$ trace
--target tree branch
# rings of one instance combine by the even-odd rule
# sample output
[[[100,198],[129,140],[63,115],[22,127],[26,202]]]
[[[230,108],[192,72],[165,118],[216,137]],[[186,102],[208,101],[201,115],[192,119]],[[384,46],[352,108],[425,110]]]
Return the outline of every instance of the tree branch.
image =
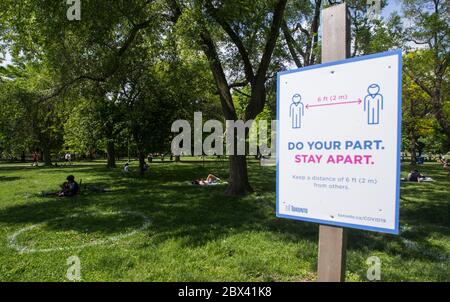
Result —
[[[207,0],[205,4],[207,9],[210,14],[214,19],[225,31],[236,46],[242,59],[244,66],[244,70],[247,81],[251,82],[254,80],[254,76],[253,67],[246,49],[241,38],[239,36],[232,28],[229,23],[224,20],[217,11],[217,9],[213,7],[212,3]]]
[[[221,63],[217,51],[216,46],[205,24],[200,19],[199,24],[201,29],[200,34],[201,45],[205,54],[208,59],[209,65],[216,83],[217,88],[219,92],[223,112],[226,119],[235,120],[237,119],[236,111],[234,105],[232,97],[228,83]]]
[[[434,95],[432,90],[425,85],[421,80],[414,76],[414,75],[411,71],[406,68],[404,68],[405,72],[420,88],[432,98],[433,98]]]
[[[58,96],[73,85],[83,80],[90,80],[96,82],[104,82],[116,72],[119,67],[119,60],[125,53],[135,39],[139,31],[150,26],[152,19],[149,19],[141,23],[134,25],[129,34],[127,38],[123,44],[118,50],[115,55],[114,62],[111,69],[110,69],[100,76],[84,75],[79,76],[63,84],[59,87],[55,88],[51,94],[40,98],[39,100],[44,102]]]
[[[303,67],[303,65],[300,60],[300,59],[297,54],[295,44],[296,43],[292,36],[286,22],[287,21],[283,21],[281,26],[287,45],[290,53],[295,63],[298,68]]]
[[[182,15],[182,11],[181,8],[178,3],[177,0],[169,0],[169,5],[173,15],[172,20],[173,23],[176,23],[181,15]]]
[[[232,120],[236,120],[237,116],[229,86],[221,63],[217,51],[216,46],[203,20],[199,20],[200,34],[200,38],[201,46],[207,58],[217,87],[221,102],[223,112],[226,119]],[[176,21],[182,14],[182,10],[177,1],[175,0],[170,0],[170,5]]]
[[[318,41],[318,31],[319,27],[321,10],[322,0],[315,0],[315,8],[314,15],[310,29],[309,41],[308,42],[307,49],[306,53],[308,57],[306,61],[308,66],[314,63],[315,59],[314,57],[313,59],[314,46]]]
[[[248,81],[245,81],[241,82],[236,82],[229,85],[229,88],[244,87],[248,85],[249,83]]]
[[[234,91],[235,91],[242,95],[247,96],[245,97],[251,98],[251,95],[248,94],[243,92],[240,90],[235,88]]]
[[[283,17],[287,1],[288,0],[277,0],[274,10],[272,22],[267,40],[265,45],[263,54],[256,75],[255,80],[252,85],[251,99],[245,111],[245,120],[253,119],[263,110],[266,99],[266,93],[265,86],[267,70],[268,70],[273,52],[279,35],[281,25],[283,21]]]
[[[278,0],[275,7],[273,18],[268,38],[265,45],[264,51],[256,76],[256,81],[265,81],[265,77],[269,66],[271,57],[278,37],[282,21],[287,0]]]

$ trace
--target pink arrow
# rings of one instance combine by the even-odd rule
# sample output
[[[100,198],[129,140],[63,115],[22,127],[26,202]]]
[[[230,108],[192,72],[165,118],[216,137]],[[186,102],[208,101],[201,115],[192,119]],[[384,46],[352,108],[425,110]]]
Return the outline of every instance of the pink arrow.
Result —
[[[361,104],[362,100],[359,97],[357,101],[338,102],[333,103],[319,104],[311,105],[307,104],[306,107],[308,110],[311,107],[315,107],[330,106],[335,105],[350,104],[354,103]]]

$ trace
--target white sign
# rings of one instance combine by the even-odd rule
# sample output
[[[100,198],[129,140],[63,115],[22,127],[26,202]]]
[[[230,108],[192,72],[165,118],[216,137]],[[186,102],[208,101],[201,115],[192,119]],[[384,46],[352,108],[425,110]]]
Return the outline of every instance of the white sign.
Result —
[[[278,124],[277,143],[277,216],[324,224],[398,234],[400,167],[401,115],[401,51],[391,51],[277,73],[277,104]]]

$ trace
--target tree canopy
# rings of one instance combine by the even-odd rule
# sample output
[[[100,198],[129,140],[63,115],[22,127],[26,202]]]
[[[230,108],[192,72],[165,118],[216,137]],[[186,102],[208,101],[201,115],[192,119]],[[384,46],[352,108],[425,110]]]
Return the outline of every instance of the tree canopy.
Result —
[[[2,157],[14,158],[33,151],[40,152],[48,165],[51,159],[65,152],[75,152],[89,158],[106,153],[109,167],[115,167],[115,157],[130,153],[139,158],[142,173],[146,154],[151,152],[170,153],[171,123],[177,119],[192,120],[194,111],[202,111],[205,119],[236,120],[270,119],[275,117],[275,76],[277,71],[320,63],[321,45],[321,9],[341,1],[313,0],[257,0],[253,1],[163,0],[81,0],[81,20],[67,20],[67,1],[3,0],[0,4],[0,52],[11,57],[11,63],[0,67],[0,150]],[[366,1],[347,1],[351,25],[351,56],[357,56],[398,48],[404,51],[403,113],[404,149],[413,152],[447,152],[450,138],[449,70],[449,2],[441,0],[402,0],[402,10],[380,18],[370,18]],[[232,155],[230,159],[229,194],[239,194],[253,191],[248,181],[246,157]],[[381,8],[388,6],[388,1],[381,1]]]

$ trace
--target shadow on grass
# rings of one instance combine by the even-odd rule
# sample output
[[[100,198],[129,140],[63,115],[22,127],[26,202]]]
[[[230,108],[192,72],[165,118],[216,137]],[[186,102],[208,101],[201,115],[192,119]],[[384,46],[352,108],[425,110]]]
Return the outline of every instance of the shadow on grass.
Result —
[[[90,213],[96,211],[137,211],[149,217],[152,222],[151,227],[145,232],[152,243],[157,245],[169,239],[178,238],[185,246],[201,246],[229,235],[252,231],[266,231],[274,233],[282,240],[288,242],[297,242],[304,240],[316,243],[318,238],[318,226],[311,223],[275,218],[275,169],[253,165],[249,171],[255,193],[249,196],[237,197],[225,196],[223,186],[204,187],[192,186],[187,183],[191,180],[212,173],[224,179],[228,176],[227,166],[222,167],[212,163],[201,166],[183,163],[171,163],[166,165],[156,167],[151,165],[149,173],[144,176],[140,176],[134,173],[124,174],[119,169],[111,170],[98,166],[78,166],[79,172],[97,176],[94,182],[82,182],[86,185],[106,187],[112,191],[105,193],[84,193],[72,198],[38,198],[35,202],[8,207],[0,211],[0,222],[19,228],[25,225],[46,222],[57,217]],[[421,228],[413,228],[400,237],[356,230],[349,230],[349,249],[361,251],[380,251],[410,259],[425,259],[433,261],[442,261],[442,255],[446,255],[445,249],[430,242],[428,237],[432,234],[439,236],[448,236],[448,218],[449,208],[447,182],[425,184],[402,184],[401,225],[416,225],[420,222]],[[131,216],[118,223],[116,218],[98,217],[94,215],[87,215],[77,221],[66,223],[59,222],[46,224],[45,229],[59,231],[96,232],[107,235],[121,232],[133,225]],[[420,248],[407,248],[408,242],[404,238],[413,240]],[[427,173],[439,173],[438,169],[430,168]],[[135,248],[145,248],[145,243]]]
[[[21,179],[21,177],[14,177],[4,176],[0,176],[0,182],[15,181]]]
[[[228,174],[225,168],[219,168],[213,164],[200,167],[188,164],[174,164],[161,170],[150,168],[150,173],[144,177],[132,174],[123,174],[119,171],[100,170],[101,176],[91,183],[83,182],[83,184],[110,188],[111,191],[104,193],[87,193],[83,190],[80,195],[72,198],[60,198],[54,197],[38,198],[38,202],[13,206],[0,211],[0,222],[14,226],[40,223],[59,217],[88,213],[92,211],[138,211],[152,219],[152,227],[147,231],[153,243],[157,244],[171,238],[182,238],[183,244],[191,246],[199,246],[227,235],[256,230],[274,231],[287,240],[297,241],[305,236],[315,239],[315,226],[275,218],[273,214],[273,201],[266,198],[254,199],[259,195],[272,191],[274,171],[270,169],[264,177],[259,176],[254,182],[256,194],[244,197],[232,197],[224,195],[224,186],[201,187],[188,184],[190,180],[207,175],[207,173],[214,173],[222,178],[226,178]],[[105,234],[121,232],[116,226],[109,228],[107,219],[101,220],[106,225],[99,230],[99,219],[93,216],[84,216],[81,223],[46,223],[45,230],[66,231],[82,231],[84,226],[89,229],[96,230]]]
[[[115,219],[93,215],[84,216],[87,213],[105,211],[137,211],[149,217],[153,223],[148,235],[154,236],[154,243],[162,242],[170,238],[183,237],[185,243],[189,245],[201,245],[210,240],[214,240],[231,232],[249,230],[254,229],[254,225],[265,218],[259,211],[257,205],[243,200],[223,200],[209,201],[209,194],[203,194],[200,198],[196,188],[189,188],[180,193],[180,187],[173,188],[165,187],[165,196],[158,192],[151,194],[145,194],[133,193],[132,199],[126,192],[122,192],[97,196],[78,196],[71,198],[47,198],[46,201],[11,207],[0,212],[0,221],[13,226],[46,222],[45,230],[64,231],[78,231],[82,232],[86,229],[96,232],[100,232],[106,235],[121,232],[122,224],[114,223]],[[67,219],[71,222],[64,223],[64,219],[53,220],[60,217],[68,217],[75,214],[82,217],[75,219]]]

